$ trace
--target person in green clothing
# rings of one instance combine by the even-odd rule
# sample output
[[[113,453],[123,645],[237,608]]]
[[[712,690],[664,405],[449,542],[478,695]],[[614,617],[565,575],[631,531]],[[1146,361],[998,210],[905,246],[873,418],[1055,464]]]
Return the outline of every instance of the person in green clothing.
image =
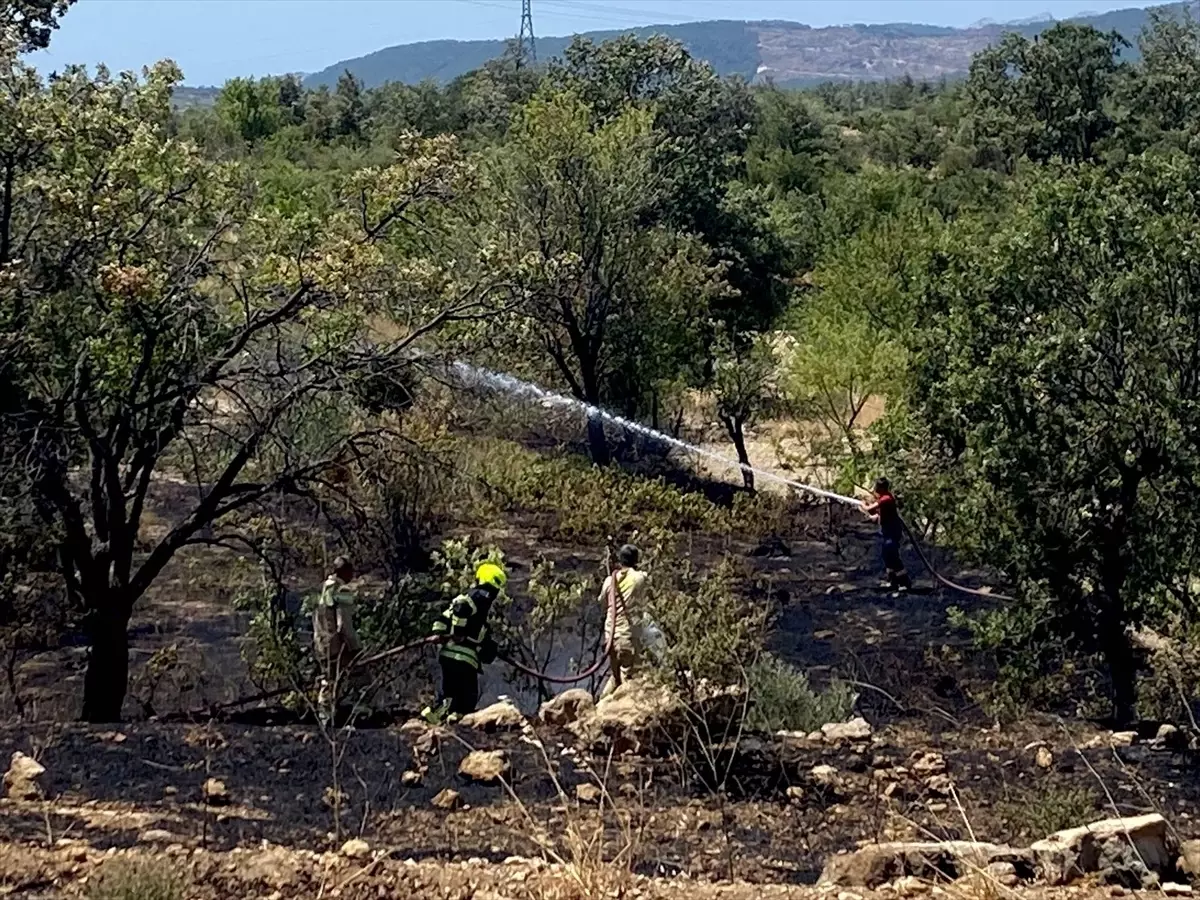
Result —
[[[484,561],[476,570],[476,584],[470,590],[454,599],[433,625],[433,634],[444,639],[439,658],[442,675],[441,692],[436,702],[422,711],[422,718],[434,725],[456,721],[474,710],[479,698],[478,677],[483,665],[495,661],[497,646],[489,631],[487,621],[491,607],[507,583],[507,574],[499,564]]]
[[[352,686],[352,663],[362,648],[353,623],[356,601],[355,593],[351,584],[355,576],[352,564],[344,557],[339,556],[334,560],[332,572],[325,581],[313,611],[314,652],[323,673],[317,703],[321,715],[330,715],[329,706]]]

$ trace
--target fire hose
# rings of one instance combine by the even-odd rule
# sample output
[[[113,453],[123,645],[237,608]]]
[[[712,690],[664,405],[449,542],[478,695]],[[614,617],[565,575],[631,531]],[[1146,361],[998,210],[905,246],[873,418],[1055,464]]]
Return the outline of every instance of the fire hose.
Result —
[[[556,676],[537,670],[502,654],[499,659],[525,675],[554,684],[570,684],[585,680],[598,672],[609,661],[615,637],[615,629],[606,628],[607,635],[604,648],[593,664],[583,671],[572,675]],[[957,592],[1002,601],[1013,601],[1012,597],[985,589],[971,588],[957,583],[942,575],[933,564],[907,522],[901,517],[901,525],[925,568],[942,585]],[[369,666],[445,640],[444,636],[432,635],[350,662],[350,670]],[[186,714],[191,717],[218,712],[292,693],[295,687],[276,689]],[[792,486],[830,500],[861,508],[860,500],[809,486],[786,479],[780,479]],[[609,572],[608,617],[615,623],[618,606],[618,591],[610,560],[606,560]]]
[[[607,635],[604,648],[593,665],[575,675],[555,676],[529,667],[509,657],[502,655],[498,658],[520,672],[537,679],[555,684],[572,684],[586,679],[597,673],[609,661],[615,636],[615,629],[606,629]],[[367,667],[424,647],[444,642],[446,638],[440,635],[431,635],[380,652],[373,655],[352,660],[346,671]],[[223,704],[212,705],[183,714],[185,718],[195,718],[286,695],[295,691],[296,687],[286,687],[266,691]],[[609,562],[608,615],[614,622],[618,605],[618,595],[615,578]]]
[[[925,552],[920,542],[904,519],[900,517],[900,523],[926,569],[941,585],[960,593],[992,599],[1012,602],[1014,598],[988,590],[971,588],[957,583],[942,575],[933,564]],[[769,473],[759,473],[767,474],[769,478],[785,485],[817,497],[859,508],[863,505],[859,499],[839,494]]]

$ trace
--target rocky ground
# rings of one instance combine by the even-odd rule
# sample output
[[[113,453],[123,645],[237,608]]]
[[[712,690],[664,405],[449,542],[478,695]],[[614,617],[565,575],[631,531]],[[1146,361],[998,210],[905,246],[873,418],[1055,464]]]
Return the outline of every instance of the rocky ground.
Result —
[[[1025,732],[972,728],[933,735],[894,725],[877,731],[864,721],[831,726],[820,735],[748,736],[735,745],[708,746],[684,727],[629,718],[618,699],[614,709],[566,726],[523,721],[513,708],[492,710],[466,727],[436,732],[411,725],[327,735],[315,727],[173,726],[146,722],[113,731],[75,726],[4,734],[4,750],[33,745],[41,762],[9,779],[0,809],[0,883],[19,896],[60,896],[126,860],[164,859],[195,886],[190,896],[312,896],[338,888],[343,896],[515,897],[722,897],[890,894],[948,890],[1034,891],[1054,878],[1108,892],[1151,883],[1136,861],[1080,851],[1074,844],[1051,858],[1071,873],[1060,878],[1027,849],[1059,827],[1115,816],[1151,815],[1154,851],[1141,854],[1163,883],[1188,877],[1179,867],[1180,846],[1200,832],[1194,760],[1175,734],[1156,740],[1086,729],[1062,729],[1058,741],[1027,741]],[[979,839],[1005,845],[1001,853],[945,844]],[[629,754],[617,758],[606,736],[631,738]],[[892,848],[896,841],[938,846]],[[707,788],[723,778],[723,792]]]
[[[177,896],[515,898],[683,898],[858,897],[924,894],[966,897],[1108,895],[1142,884],[1133,862],[1092,851],[1069,886],[1045,886],[1045,868],[1031,857],[990,860],[989,851],[882,850],[883,857],[852,857],[856,848],[901,842],[982,841],[1024,852],[1059,829],[1117,816],[1162,815],[1160,883],[1190,877],[1178,868],[1179,849],[1200,833],[1200,781],[1187,734],[1149,722],[1137,733],[1115,735],[1079,719],[1027,718],[1018,725],[997,726],[974,701],[990,672],[976,661],[965,663],[966,637],[947,623],[947,608],[963,599],[930,589],[902,599],[881,593],[869,529],[816,511],[806,531],[762,547],[739,548],[776,610],[772,649],[821,683],[833,675],[856,682],[862,721],[819,735],[768,735],[624,721],[571,730],[563,717],[542,723],[526,703],[522,717],[434,734],[403,726],[419,695],[366,728],[329,733],[280,710],[260,710],[210,721],[180,721],[177,714],[249,690],[236,641],[245,628],[229,601],[240,586],[238,570],[212,558],[182,560],[139,613],[135,683],[134,721],[115,729],[69,724],[83,659],[76,648],[49,654],[21,673],[27,718],[0,727],[0,760],[21,752],[45,768],[26,792],[10,784],[0,805],[0,894],[34,897],[133,897],[97,887],[118,880],[177,875],[188,888]],[[532,542],[512,552],[518,582],[536,551],[556,553],[564,566],[594,567],[594,559]],[[146,659],[168,650],[181,662],[156,684],[147,681]],[[981,574],[958,571],[954,577],[979,585]],[[151,708],[158,718],[135,720]]]

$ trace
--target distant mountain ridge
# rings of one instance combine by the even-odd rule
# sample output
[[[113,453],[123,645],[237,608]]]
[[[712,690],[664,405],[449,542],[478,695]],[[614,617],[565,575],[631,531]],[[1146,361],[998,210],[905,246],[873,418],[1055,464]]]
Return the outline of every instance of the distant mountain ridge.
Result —
[[[721,75],[740,75],[750,81],[771,80],[780,85],[803,85],[829,80],[879,80],[909,76],[919,81],[964,75],[974,54],[1012,30],[1032,37],[1055,23],[1050,17],[1039,17],[1012,23],[979,25],[960,29],[914,23],[838,26],[817,28],[789,21],[708,21],[580,33],[597,42],[629,32],[641,36],[662,33],[681,41],[694,56],[709,61]],[[428,79],[444,83],[504,54],[505,40],[475,41],[437,40],[388,47],[361,57],[340,61],[305,78],[307,87],[333,86],[343,71],[349,70],[370,88],[392,80],[413,84]],[[1068,19],[1106,31],[1117,30],[1133,47],[1131,55],[1136,56],[1136,39],[1150,19],[1150,9],[1130,8]],[[538,56],[543,59],[561,55],[573,36],[538,37]],[[1188,3],[1174,3],[1159,8],[1177,12]]]

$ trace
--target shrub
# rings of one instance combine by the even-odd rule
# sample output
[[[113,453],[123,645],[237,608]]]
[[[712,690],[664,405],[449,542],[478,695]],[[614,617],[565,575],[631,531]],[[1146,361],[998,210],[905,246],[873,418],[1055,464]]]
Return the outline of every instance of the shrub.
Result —
[[[781,730],[809,732],[818,729],[826,723],[846,721],[853,709],[855,694],[849,685],[835,681],[824,691],[814,689],[805,674],[771,654],[763,654],[747,670],[747,679],[751,704],[747,722],[753,729],[772,733]]]
[[[997,813],[1015,837],[1039,839],[1058,831],[1094,821],[1099,816],[1097,797],[1091,790],[1074,787],[1047,785],[1039,787],[1036,791],[1024,791],[1017,795],[1007,797],[996,804]]]
[[[114,859],[103,866],[97,879],[89,883],[86,895],[89,900],[181,900],[185,895],[185,881],[173,868],[162,862],[149,860],[142,861]]]
[[[647,595],[650,614],[661,628],[667,640],[665,667],[686,681],[706,679],[725,686],[737,682],[737,676],[759,652],[767,623],[767,611],[761,606],[752,604],[738,592],[739,578],[738,563],[728,557],[713,571],[705,573],[695,570],[687,559],[677,563],[665,556],[659,559],[660,567],[652,570]]]
[[[539,517],[539,524],[544,537],[576,544],[601,543],[609,536],[627,534],[636,529],[667,531],[677,534],[703,532],[721,536],[753,537],[786,528],[787,502],[771,494],[739,495],[729,505],[717,504],[699,491],[680,488],[662,477],[650,478],[614,467],[596,467],[582,457],[565,454],[539,455],[510,441],[478,438],[461,444],[459,458],[467,477],[495,488],[477,501],[476,511],[490,506],[496,515],[515,512],[531,513]]]

